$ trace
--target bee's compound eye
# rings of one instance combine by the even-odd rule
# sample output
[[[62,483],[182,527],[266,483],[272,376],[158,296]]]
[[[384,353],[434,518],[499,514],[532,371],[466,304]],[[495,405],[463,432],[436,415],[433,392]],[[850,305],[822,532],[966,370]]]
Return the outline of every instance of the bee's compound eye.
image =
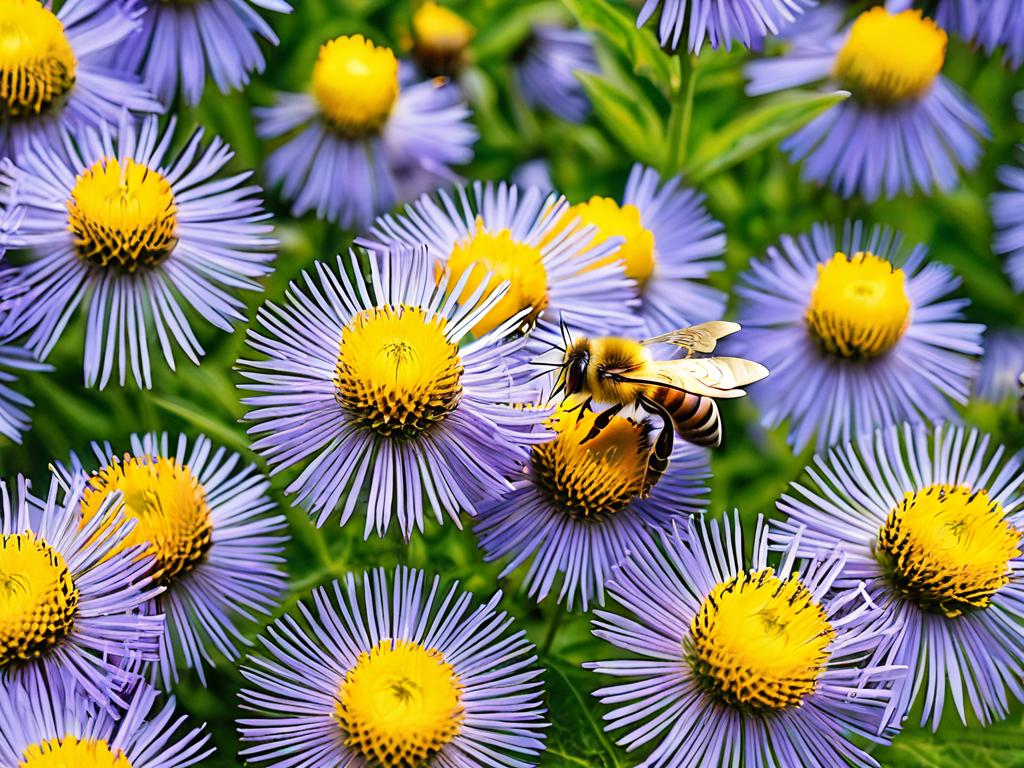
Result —
[[[567,367],[566,378],[566,386],[567,394],[574,394],[582,390],[585,374],[586,360],[580,357],[576,357],[570,361]]]

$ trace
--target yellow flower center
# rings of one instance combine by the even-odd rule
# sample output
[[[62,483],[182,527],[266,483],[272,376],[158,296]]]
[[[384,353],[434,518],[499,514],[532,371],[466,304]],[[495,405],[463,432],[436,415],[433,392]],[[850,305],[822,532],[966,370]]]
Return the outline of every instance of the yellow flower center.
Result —
[[[38,114],[71,89],[75,81],[77,61],[62,24],[53,12],[35,0],[0,0],[0,121],[6,116],[15,117],[32,114]]]
[[[785,581],[777,577],[771,568],[743,573],[728,581],[718,584],[705,599],[693,620],[686,652],[695,676],[708,691],[729,706],[762,713],[798,705],[813,692],[829,656],[828,648],[835,632],[827,620],[825,611],[795,574]]]
[[[547,306],[549,301],[547,275],[540,248],[514,239],[510,230],[504,229],[496,233],[484,231],[482,221],[478,220],[476,233],[456,244],[447,262],[451,275],[451,284],[455,285],[465,272],[480,263],[484,268],[476,268],[468,280],[459,299],[466,300],[474,293],[487,274],[491,274],[486,291],[494,290],[507,280],[510,284],[508,293],[477,324],[471,331],[478,337],[492,330],[508,319],[524,309],[531,309],[526,322],[534,322]]]
[[[412,31],[417,53],[420,57],[432,61],[450,61],[458,58],[473,39],[476,30],[470,23],[451,10],[431,0],[427,0],[415,12],[412,19]]]
[[[339,403],[363,426],[385,437],[414,437],[442,420],[458,406],[462,393],[461,381],[463,370],[457,346],[445,337],[446,320],[438,316],[428,316],[423,308],[403,305],[397,308],[386,306],[362,311],[343,330],[335,374],[336,396]]]
[[[943,67],[948,40],[947,34],[919,10],[890,13],[883,7],[876,7],[859,14],[835,62],[834,76],[856,96],[882,105],[893,104],[918,97],[927,92]]]
[[[1009,561],[1020,554],[1021,533],[1008,522],[1001,504],[990,499],[985,490],[973,490],[966,486],[934,484],[916,492],[907,493],[903,501],[890,512],[878,535],[876,555],[886,570],[895,589],[927,610],[939,611],[949,617],[956,617],[969,608],[983,608],[989,605],[991,596],[1008,583],[1010,575]]]
[[[68,224],[80,257],[101,267],[111,265],[128,272],[160,263],[172,252],[177,242],[178,210],[170,184],[160,173],[130,159],[107,158],[99,161],[79,176],[67,202]]]
[[[24,752],[18,768],[132,768],[132,764],[120,749],[112,749],[106,740],[89,738],[83,739],[70,734],[61,739],[53,739],[29,746]]]
[[[620,205],[611,198],[594,196],[589,201],[569,208],[562,221],[570,221],[579,216],[579,227],[593,225],[597,230],[591,243],[592,247],[600,245],[612,237],[622,237],[625,241],[616,252],[590,267],[590,269],[620,261],[624,262],[626,275],[642,286],[649,280],[656,268],[654,234],[643,226],[640,210],[632,204]]]
[[[29,530],[25,533],[0,535],[0,669],[17,660],[25,661],[37,658],[64,638],[71,629],[79,602],[79,594],[62,555]]]
[[[461,683],[453,668],[437,650],[425,648],[416,642],[383,640],[368,653],[361,653],[339,688],[334,714],[345,736],[345,743],[370,764],[384,768],[418,768],[426,765],[443,747],[457,736],[464,718]]]
[[[378,133],[390,114],[399,94],[398,63],[392,51],[385,47],[378,47],[360,35],[339,37],[326,43],[321,47],[313,72],[312,85],[314,95],[326,120],[340,133],[350,138],[359,138]]]
[[[594,424],[596,414],[587,410],[577,422],[577,413],[558,412],[549,423],[556,433],[555,438],[533,446],[531,453],[531,465],[536,484],[549,498],[554,507],[562,509],[572,518],[599,521],[624,509],[633,499],[647,494],[661,475],[648,468],[651,447],[650,426],[646,422],[638,424],[629,419],[617,416],[594,438],[584,441]]]
[[[147,457],[126,457],[122,462],[114,462],[94,475],[83,496],[82,505],[83,518],[86,523],[101,511],[104,500],[115,491],[121,491],[124,516],[137,522],[121,546],[147,545],[146,553],[154,558],[153,577],[164,584],[190,571],[202,560],[211,545],[213,528],[210,510],[206,502],[205,490],[188,468],[171,458]]]
[[[851,259],[842,253],[836,253],[831,261],[818,265],[818,277],[805,316],[810,332],[826,352],[843,357],[875,357],[888,351],[900,340],[909,323],[911,306],[906,290],[905,274],[902,269],[894,269],[889,262],[870,253],[856,253]]]

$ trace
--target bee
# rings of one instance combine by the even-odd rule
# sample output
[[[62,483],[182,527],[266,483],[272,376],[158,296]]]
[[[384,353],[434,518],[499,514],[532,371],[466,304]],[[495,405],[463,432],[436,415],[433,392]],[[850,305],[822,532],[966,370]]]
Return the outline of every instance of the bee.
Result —
[[[731,357],[710,357],[719,340],[740,330],[740,324],[723,321],[714,321],[639,341],[617,337],[571,338],[563,323],[562,333],[565,344],[554,391],[579,400],[572,408],[587,409],[596,401],[610,406],[599,413],[584,442],[594,438],[624,407],[633,406],[661,419],[664,426],[654,446],[651,459],[651,471],[663,470],[672,449],[674,434],[697,445],[717,447],[721,443],[722,425],[716,399],[738,398],[746,394],[742,387],[765,378],[769,372],[764,366],[746,359]],[[685,357],[657,361],[650,348],[656,344],[672,344],[686,351]]]

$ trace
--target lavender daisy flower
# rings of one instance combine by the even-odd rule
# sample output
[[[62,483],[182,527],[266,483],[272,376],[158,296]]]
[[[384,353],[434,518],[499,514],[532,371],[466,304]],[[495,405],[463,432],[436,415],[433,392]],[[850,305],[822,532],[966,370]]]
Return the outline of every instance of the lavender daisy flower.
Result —
[[[355,576],[314,591],[311,606],[300,604],[301,620],[287,615],[273,624],[261,640],[268,656],[252,656],[241,672],[252,687],[241,690],[242,705],[259,716],[239,720],[242,741],[253,744],[240,753],[253,764],[267,764],[282,768],[327,768],[350,766],[474,768],[480,766],[523,768],[534,765],[543,747],[545,722],[540,673],[532,647],[522,631],[509,632],[513,618],[496,610],[502,593],[473,609],[473,596],[454,585],[444,594],[437,577],[427,582],[422,571],[397,567],[391,585],[383,568],[362,575],[362,590]]]
[[[725,309],[726,295],[705,282],[710,273],[722,269],[726,242],[724,227],[707,213],[702,195],[683,186],[677,176],[663,184],[656,170],[637,164],[632,168],[621,204],[610,198],[596,196],[569,209],[563,217],[567,221],[577,217],[581,224],[591,224],[597,228],[596,244],[620,236],[623,241],[618,250],[604,262],[623,261],[627,278],[636,281],[640,302],[639,313],[645,323],[642,332],[651,336],[721,317]]]
[[[638,328],[636,285],[624,275],[624,266],[613,258],[622,241],[618,236],[600,240],[597,228],[563,220],[569,205],[564,197],[532,188],[522,191],[514,185],[475,182],[471,190],[460,186],[452,196],[441,190],[435,199],[426,195],[405,208],[404,215],[380,217],[361,244],[378,251],[393,242],[415,247],[427,243],[429,256],[452,272],[453,279],[464,278],[471,270],[475,275],[463,288],[465,294],[478,289],[487,272],[490,276],[489,288],[493,289],[506,280],[511,284],[502,301],[474,325],[473,332],[477,337],[506,322],[509,317],[527,311],[523,326],[538,342],[561,343],[559,323],[563,320],[582,334],[598,336]]]
[[[136,112],[160,112],[163,108],[135,78],[107,66],[110,55],[139,25],[129,3],[100,0],[66,0],[57,12],[38,0],[0,0],[0,18],[4,19],[0,33],[0,156],[18,156],[32,136],[59,143],[63,131],[115,123],[126,108]]]
[[[439,76],[457,75],[467,64],[469,46],[476,34],[475,27],[454,11],[431,0],[425,0],[413,13],[411,23],[413,53],[419,66],[430,75]]]
[[[848,560],[835,586],[863,583],[872,600],[901,625],[892,645],[873,649],[872,662],[907,666],[913,683],[898,691],[898,713],[903,714],[923,695],[922,725],[930,720],[937,728],[948,698],[965,723],[967,703],[983,725],[1007,716],[1009,695],[1024,701],[1019,672],[1024,664],[1020,625],[1024,617],[1024,557],[1021,552],[1024,496],[1021,453],[1004,460],[1004,447],[990,447],[990,437],[962,427],[892,426],[817,457],[807,473],[777,505],[789,518],[774,532],[775,543],[809,553],[841,544]]]
[[[513,72],[524,101],[532,107],[542,107],[563,120],[573,123],[583,122],[591,112],[591,105],[582,85],[576,76],[577,72],[600,73],[590,33],[577,29],[567,29],[550,25],[537,25],[533,30],[519,55],[519,60]]]
[[[267,302],[257,313],[263,329],[249,331],[249,345],[265,358],[239,361],[247,390],[258,394],[246,399],[254,450],[264,456],[276,472],[305,463],[300,475],[288,488],[321,525],[341,503],[340,524],[346,523],[357,506],[367,505],[364,537],[374,530],[382,537],[395,516],[405,539],[415,527],[423,531],[425,513],[432,509],[439,524],[447,516],[458,526],[460,509],[472,514],[483,500],[499,495],[510,487],[506,479],[524,464],[534,416],[508,404],[533,401],[537,394],[512,383],[513,375],[520,375],[520,342],[501,345],[520,322],[516,316],[460,349],[468,333],[508,294],[507,284],[492,290],[471,270],[462,275],[449,295],[447,274],[439,278],[424,249],[369,254],[369,280],[356,252],[337,260],[337,271],[320,262],[288,290],[284,306]]]
[[[1019,69],[1024,62],[1024,5],[1016,0],[938,0],[935,19],[941,27],[957,34],[981,48],[988,55],[992,55],[1000,48],[1005,48],[1004,61],[1014,69]]]
[[[1024,292],[1024,166],[1002,166],[997,172],[997,177],[1006,190],[995,193],[992,197],[991,210],[995,228],[994,251],[1006,257],[1005,269],[1015,289],[1019,292]]]
[[[275,505],[267,494],[270,484],[253,465],[243,465],[240,456],[217,447],[201,435],[190,447],[184,434],[173,443],[166,433],[131,436],[131,452],[120,458],[109,444],[92,444],[96,464],[87,467],[74,454],[65,477],[85,476],[89,478],[82,500],[82,512],[87,522],[109,506],[112,494],[121,493],[113,506],[136,525],[125,541],[140,546],[152,559],[152,578],[164,588],[153,607],[166,618],[166,631],[161,635],[160,658],[152,667],[152,680],[167,689],[178,680],[178,668],[182,665],[194,669],[205,686],[205,665],[213,665],[212,647],[231,661],[239,656],[238,645],[250,645],[237,626],[240,621],[257,622],[277,605],[285,590],[285,577],[280,568],[285,522],[281,515],[268,515]]]
[[[156,659],[164,623],[161,615],[142,615],[142,608],[161,591],[149,579],[150,563],[140,547],[130,545],[131,525],[118,515],[112,502],[105,505],[88,521],[81,516],[82,480],[76,481],[62,493],[54,479],[45,500],[31,497],[25,481],[20,478],[12,500],[7,484],[0,480],[0,553],[0,658],[0,691],[37,671],[49,679],[62,674],[94,701],[106,707],[123,704],[121,690],[136,680],[139,663]]]
[[[469,121],[470,113],[456,88],[433,80],[413,83],[400,76],[398,62],[390,48],[378,47],[360,35],[339,37],[323,45],[313,71],[311,93],[280,93],[276,106],[255,110],[258,134],[265,140],[288,136],[287,141],[270,155],[265,169],[273,185],[280,185],[296,216],[315,210],[317,216],[351,229],[361,229],[369,224],[375,216],[401,202],[458,179],[451,166],[470,162],[477,133]]]
[[[850,738],[856,736],[884,744],[895,689],[900,687],[906,670],[875,663],[864,666],[864,656],[888,642],[893,629],[881,611],[873,608],[858,590],[833,591],[844,564],[843,555],[835,550],[796,569],[796,542],[786,550],[777,569],[768,564],[768,538],[759,518],[751,566],[747,566],[738,514],[733,522],[687,523],[682,533],[663,536],[663,550],[638,551],[619,565],[609,591],[629,615],[596,612],[594,634],[635,655],[632,659],[595,662],[587,666],[602,674],[628,680],[597,690],[594,695],[613,708],[605,717],[608,731],[627,730],[618,742],[630,750],[645,749],[640,766],[742,765],[757,768],[776,766],[877,766],[877,762]]]
[[[985,337],[984,346],[984,355],[981,362],[981,370],[976,382],[975,393],[978,398],[995,403],[1004,403],[1021,395],[1021,378],[1024,373],[1024,331],[1016,329],[1001,329],[988,332]]]
[[[262,290],[255,279],[268,273],[276,244],[259,198],[259,187],[244,184],[249,172],[226,177],[217,176],[234,154],[219,138],[201,150],[202,131],[197,131],[177,158],[167,157],[175,122],[162,135],[155,118],[147,119],[138,130],[125,118],[118,130],[82,131],[75,140],[66,136],[63,151],[35,142],[8,172],[16,201],[25,207],[25,217],[11,245],[28,249],[32,257],[14,273],[20,292],[10,303],[6,334],[28,333],[27,346],[43,359],[60,338],[71,316],[83,301],[88,305],[85,336],[84,373],[86,386],[106,386],[116,366],[119,384],[124,385],[128,368],[138,386],[151,387],[150,345],[159,346],[168,365],[173,369],[175,345],[196,365],[204,352],[183,310],[183,302],[216,328],[230,333],[233,321],[244,321],[244,304],[230,293],[231,289]]]
[[[724,46],[728,50],[735,41],[750,49],[770,34],[778,34],[780,30],[816,4],[817,0],[646,0],[638,16],[637,27],[643,27],[660,8],[658,34],[662,45],[674,49],[678,47],[684,28],[688,29],[687,50],[698,54],[706,40],[714,50]]]
[[[142,0],[139,29],[118,50],[117,63],[126,70],[140,73],[145,83],[163,103],[170,104],[180,89],[186,104],[196,104],[201,100],[208,73],[222,93],[242,88],[249,83],[250,73],[263,71],[266,63],[259,44],[260,38],[275,46],[279,41],[257,9],[289,14],[292,6],[281,0]]]
[[[960,170],[974,170],[981,156],[980,138],[989,136],[983,117],[958,87],[942,75],[948,35],[916,9],[894,13],[878,6],[861,13],[851,25],[833,34],[795,34],[784,56],[750,63],[748,93],[758,95],[823,81],[851,92],[851,98],[824,113],[785,141],[782,146],[794,162],[805,160],[803,175],[809,181],[826,183],[846,198],[859,194],[869,201],[919,191],[948,190],[958,185]]]
[[[585,411],[578,417],[561,410],[552,421],[553,436],[533,447],[528,465],[515,481],[511,491],[481,508],[475,530],[488,561],[512,555],[502,578],[527,561],[532,561],[524,583],[530,596],[543,601],[558,578],[562,580],[558,600],[566,599],[570,611],[578,598],[585,612],[594,598],[604,605],[604,586],[614,565],[657,531],[670,531],[677,516],[704,511],[707,500],[706,480],[710,475],[707,451],[677,439],[666,468],[649,466],[658,428],[648,420],[618,416],[594,438],[584,442],[594,424],[596,413]]]
[[[947,266],[926,262],[926,248],[919,244],[906,254],[901,236],[880,226],[869,230],[860,222],[846,222],[841,233],[824,224],[815,225],[810,234],[783,237],[778,246],[769,247],[766,259],[753,261],[739,281],[740,320],[746,331],[734,342],[736,354],[748,354],[772,370],[772,377],[752,388],[752,396],[761,409],[764,426],[774,427],[789,420],[789,443],[801,451],[817,433],[817,448],[845,441],[883,425],[903,421],[943,420],[957,417],[949,401],[965,404],[979,365],[971,356],[980,354],[983,326],[962,321],[962,312],[969,301],[947,297],[961,282]]]
[[[161,707],[155,707],[158,692],[143,684],[138,686],[127,702],[125,711],[116,714],[96,709],[64,678],[45,681],[40,676],[30,676],[23,685],[0,686],[0,719],[5,725],[0,731],[0,765],[22,768],[61,768],[65,766],[80,768],[184,768],[198,764],[214,752],[201,728],[179,730],[185,718],[176,716],[173,698]]]

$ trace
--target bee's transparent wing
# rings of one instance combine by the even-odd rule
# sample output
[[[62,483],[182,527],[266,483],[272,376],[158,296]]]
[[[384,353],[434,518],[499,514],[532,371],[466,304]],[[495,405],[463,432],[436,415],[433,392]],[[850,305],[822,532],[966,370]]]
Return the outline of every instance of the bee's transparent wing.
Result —
[[[694,326],[669,332],[658,336],[643,340],[640,344],[647,345],[662,343],[672,344],[687,350],[688,356],[694,353],[709,354],[717,347],[717,341],[740,330],[741,326],[737,323],[725,321],[712,321]]]
[[[768,370],[758,363],[741,358],[729,357],[691,358],[652,362],[648,367],[634,375],[623,375],[622,380],[670,387],[694,394],[717,398],[738,398],[746,394],[742,387],[763,379],[769,374]]]

